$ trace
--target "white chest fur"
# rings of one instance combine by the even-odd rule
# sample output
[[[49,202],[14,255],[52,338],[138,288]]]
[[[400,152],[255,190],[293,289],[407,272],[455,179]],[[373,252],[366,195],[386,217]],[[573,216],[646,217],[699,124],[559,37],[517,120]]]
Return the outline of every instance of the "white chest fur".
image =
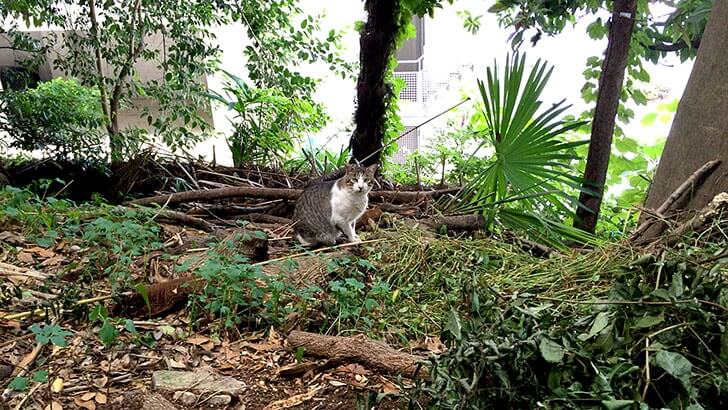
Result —
[[[364,191],[356,192],[341,190],[336,183],[332,188],[330,201],[332,213],[331,218],[331,222],[336,225],[343,224],[350,224],[357,220],[364,212],[368,205],[368,192]]]

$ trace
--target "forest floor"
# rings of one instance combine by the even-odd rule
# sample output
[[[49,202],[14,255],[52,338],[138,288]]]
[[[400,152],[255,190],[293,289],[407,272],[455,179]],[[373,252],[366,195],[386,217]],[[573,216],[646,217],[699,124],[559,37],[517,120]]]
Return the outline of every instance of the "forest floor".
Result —
[[[603,243],[593,249],[553,249],[511,237],[480,234],[461,220],[458,228],[471,233],[443,232],[428,222],[430,200],[421,193],[407,197],[393,191],[376,199],[358,227],[364,242],[306,252],[291,239],[291,200],[283,198],[304,185],[306,178],[208,168],[182,171],[142,192],[205,191],[226,197],[159,197],[149,208],[127,203],[110,204],[101,199],[70,202],[53,194],[71,189],[63,182],[36,185],[33,191],[8,187],[0,190],[0,385],[3,389],[0,409],[171,409],[180,408],[275,409],[378,409],[423,408],[428,396],[414,394],[425,377],[393,358],[422,359],[457,348],[452,339],[465,340],[468,329],[478,325],[459,322],[479,315],[516,326],[497,326],[474,333],[469,343],[481,343],[482,359],[496,367],[513,365],[512,372],[489,377],[488,394],[533,403],[536,380],[547,378],[553,384],[551,366],[564,360],[564,383],[592,386],[593,392],[552,388],[553,400],[610,401],[644,391],[643,399],[665,404],[683,396],[675,380],[690,378],[665,364],[645,362],[641,344],[645,337],[691,359],[702,376],[690,385],[724,401],[723,393],[705,385],[724,377],[726,364],[717,358],[728,354],[728,335],[721,339],[728,310],[725,220],[676,248],[638,249],[621,242]],[[296,332],[304,338],[328,334],[334,338],[316,346],[292,338]],[[597,375],[615,372],[608,392],[597,381]],[[454,363],[464,378],[470,373],[470,363]],[[642,379],[639,369],[652,367],[652,379]],[[501,342],[508,348],[495,355],[487,351]],[[450,380],[453,393],[464,383]],[[544,333],[557,341],[544,345]],[[630,371],[621,373],[623,363],[631,363]],[[534,379],[521,379],[529,368]],[[435,376],[448,379],[450,370]],[[592,367],[581,365],[588,357]]]

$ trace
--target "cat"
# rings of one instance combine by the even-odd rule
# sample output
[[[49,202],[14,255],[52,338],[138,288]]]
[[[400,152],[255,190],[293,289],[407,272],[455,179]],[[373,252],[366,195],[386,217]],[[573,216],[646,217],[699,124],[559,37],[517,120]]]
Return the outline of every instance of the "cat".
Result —
[[[372,185],[377,168],[377,164],[367,167],[351,164],[347,164],[345,176],[333,181],[316,182],[306,187],[296,203],[293,217],[294,223],[294,231],[296,238],[305,247],[331,246],[341,242],[340,233],[344,234],[346,240],[350,242],[360,242],[359,236],[355,232],[355,224],[357,220],[365,211],[368,205],[368,193],[372,190]]]

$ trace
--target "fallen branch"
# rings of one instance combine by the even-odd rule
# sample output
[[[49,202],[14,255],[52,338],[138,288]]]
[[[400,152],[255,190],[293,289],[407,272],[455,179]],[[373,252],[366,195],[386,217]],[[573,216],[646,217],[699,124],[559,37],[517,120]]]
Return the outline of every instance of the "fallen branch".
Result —
[[[40,280],[45,280],[52,276],[52,275],[38,271],[28,268],[24,268],[16,266],[11,264],[0,262],[0,275],[9,276],[21,276],[28,277]]]
[[[711,202],[695,215],[687,221],[678,226],[670,232],[666,237],[658,239],[652,242],[648,247],[653,247],[662,243],[668,246],[672,245],[679,241],[684,235],[690,232],[701,231],[710,225],[714,220],[728,209],[728,193],[724,192],[715,196]]]
[[[175,211],[167,210],[163,210],[158,214],[158,218],[170,221],[175,222],[207,232],[210,232],[214,229],[212,224],[202,219],[191,216],[184,213]]]
[[[332,359],[341,362],[355,362],[389,374],[400,374],[411,378],[428,376],[428,369],[421,363],[425,358],[396,350],[382,342],[373,340],[361,335],[349,337],[329,336],[294,330],[289,334],[287,341],[289,348],[294,351],[302,347],[305,354]]]
[[[188,202],[204,200],[209,200],[239,197],[296,200],[303,190],[296,189],[249,187],[228,187],[205,190],[195,190],[161,195],[133,200],[129,204],[147,206],[156,204],[161,205],[165,204],[172,205]],[[420,192],[406,191],[373,191],[369,193],[369,199],[384,200],[395,203],[405,203],[425,199],[436,198],[448,194],[458,192],[461,188],[451,188],[447,189]]]
[[[722,161],[720,160],[713,160],[707,162],[692,174],[679,186],[670,195],[653,213],[657,218],[651,218],[644,221],[632,234],[630,240],[635,242],[656,223],[661,222],[658,226],[654,227],[649,237],[653,238],[659,235],[666,229],[667,225],[658,218],[664,218],[666,212],[680,206],[678,200],[684,196],[686,192],[695,190],[700,187],[705,180],[718,168]]]

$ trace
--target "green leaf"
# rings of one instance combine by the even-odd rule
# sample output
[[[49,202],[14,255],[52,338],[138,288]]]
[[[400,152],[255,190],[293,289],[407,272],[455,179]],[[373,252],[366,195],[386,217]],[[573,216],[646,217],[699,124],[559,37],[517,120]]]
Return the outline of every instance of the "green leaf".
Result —
[[[48,379],[48,374],[50,373],[46,370],[40,370],[42,371],[37,371],[33,372],[32,380],[35,382],[42,383],[47,383]]]
[[[655,122],[657,119],[658,115],[656,112],[652,112],[647,114],[643,117],[641,121],[641,125],[645,127],[652,126]]]
[[[602,403],[606,409],[611,410],[631,409],[635,401],[633,400],[602,400]]]
[[[102,343],[107,347],[114,343],[119,335],[118,331],[112,323],[107,318],[104,322],[99,332],[99,337]]]
[[[102,321],[108,317],[108,309],[102,304],[96,304],[92,310],[89,314],[89,320],[92,321]]]
[[[62,347],[67,347],[67,343],[65,337],[61,334],[57,334],[50,337],[50,339],[51,343],[57,346]]]
[[[636,321],[632,327],[638,329],[645,328],[649,328],[654,326],[660,323],[664,320],[664,314],[660,313],[659,315],[653,316],[647,316],[643,317]]]
[[[446,330],[457,340],[461,340],[462,336],[462,328],[461,321],[457,312],[451,307],[448,317],[448,321],[446,326]]]
[[[609,314],[606,312],[600,312],[596,317],[588,334],[587,339],[592,337],[599,333],[606,328],[609,323]]]
[[[561,345],[554,341],[544,337],[540,340],[539,349],[543,357],[547,362],[554,363],[560,363],[565,355],[565,350]]]
[[[495,4],[490,7],[487,11],[490,13],[498,13],[504,11],[508,9],[508,6],[498,2],[495,3]]]
[[[672,276],[671,284],[669,290],[670,295],[676,298],[682,297],[684,291],[682,274],[679,272],[675,272]]]
[[[680,354],[675,352],[660,350],[655,355],[655,365],[661,368],[666,372],[680,381],[687,391],[691,390],[690,378],[692,371],[692,365],[690,361]]]
[[[28,377],[17,376],[8,384],[8,388],[16,391],[20,391],[24,390],[28,387],[29,381]]]

